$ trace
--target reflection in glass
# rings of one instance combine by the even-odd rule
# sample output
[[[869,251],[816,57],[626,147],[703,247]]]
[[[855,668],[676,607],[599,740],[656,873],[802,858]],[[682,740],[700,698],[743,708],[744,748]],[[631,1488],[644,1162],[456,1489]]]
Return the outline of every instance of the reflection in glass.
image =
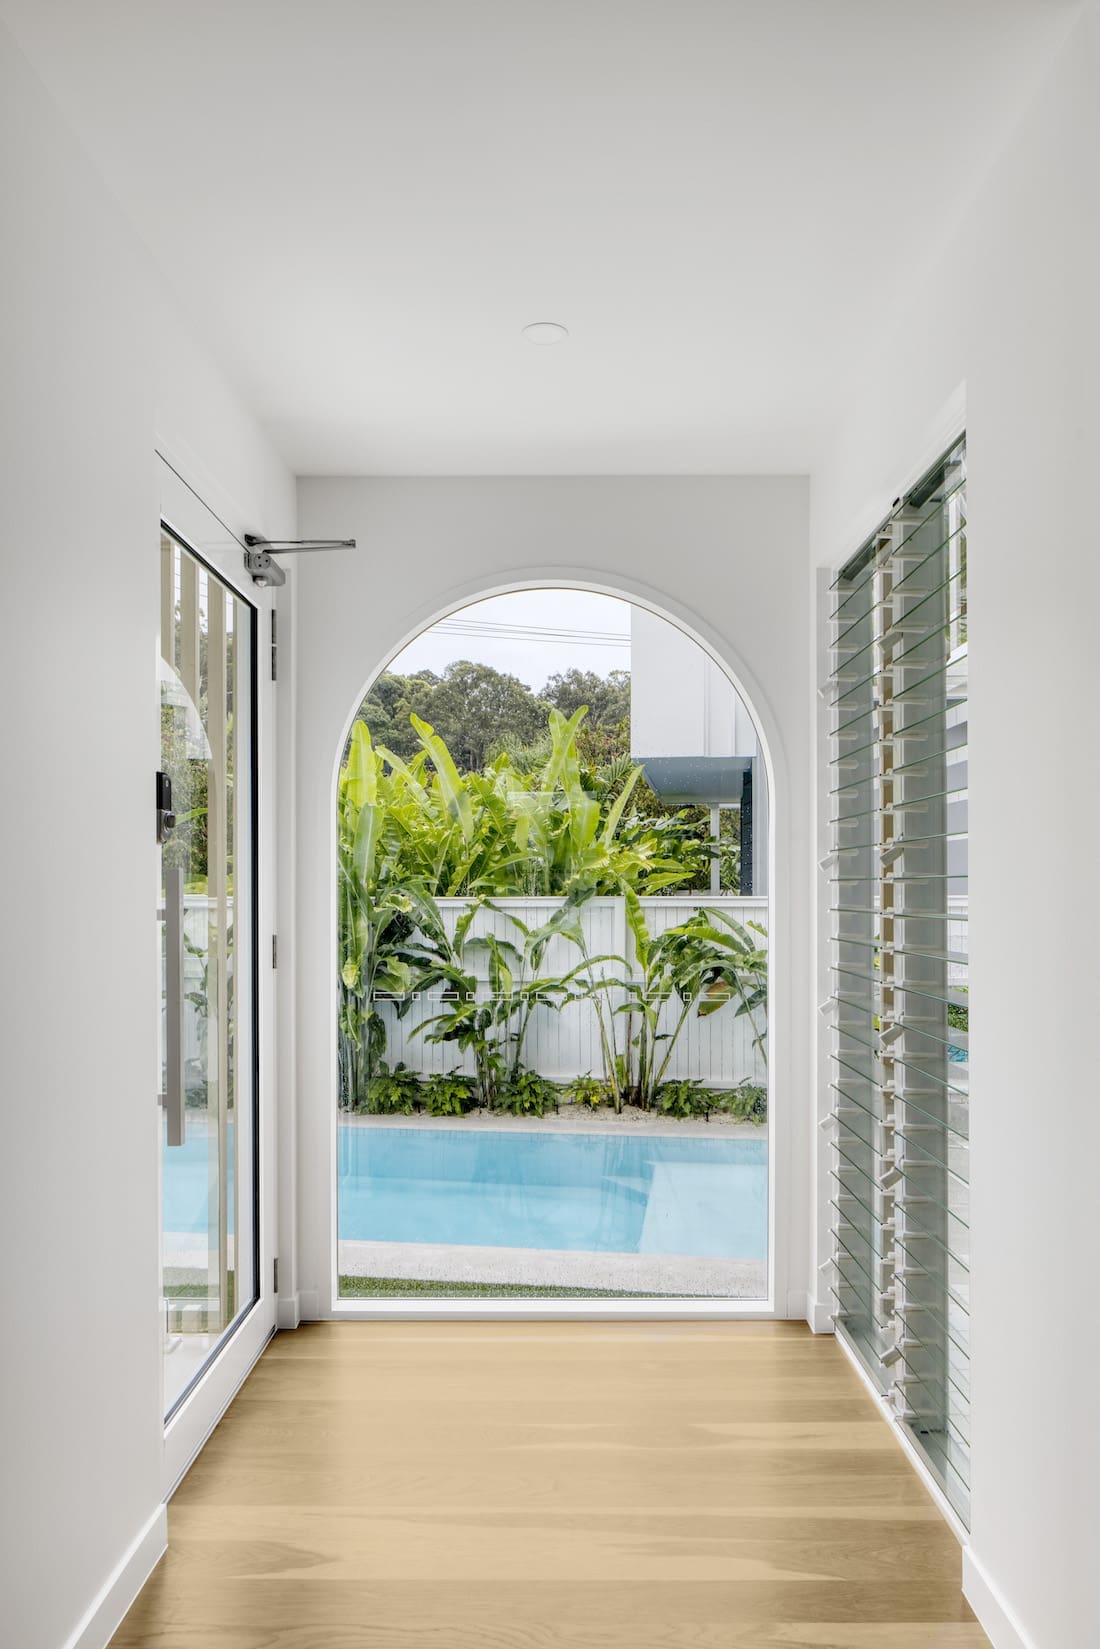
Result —
[[[162,1164],[162,1277],[166,1408],[171,1411],[243,1308],[255,1298],[252,1171],[254,1139],[250,1062],[253,992],[251,931],[252,655],[251,610],[172,537],[162,532],[162,655],[160,661],[161,768],[171,782],[174,827],[163,844],[160,921],[162,956],[162,1089],[166,1102]],[[178,1035],[168,1034],[172,1014],[178,1016]]]

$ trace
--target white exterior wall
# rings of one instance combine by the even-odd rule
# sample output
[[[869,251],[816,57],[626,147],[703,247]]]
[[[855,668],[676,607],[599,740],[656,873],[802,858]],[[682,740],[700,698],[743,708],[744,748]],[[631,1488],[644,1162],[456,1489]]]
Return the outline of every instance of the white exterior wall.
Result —
[[[5,715],[3,838],[5,941],[0,951],[5,1187],[0,1207],[1,1410],[5,1419],[0,1518],[0,1639],[21,1649],[100,1645],[163,1543],[164,1450],[160,1362],[158,1174],[159,1140],[153,776],[159,749],[157,667],[159,611],[158,440],[193,479],[227,515],[273,533],[294,530],[291,481],[219,376],[190,343],[135,237],[9,37],[0,29],[0,197],[3,201],[2,345],[0,674]]]
[[[631,751],[637,757],[714,756],[755,756],[759,748],[750,714],[723,669],[692,638],[649,610],[636,607],[631,609]]]
[[[730,667],[761,726],[773,769],[776,882],[770,941],[776,964],[770,1020],[779,1203],[778,1310],[802,1314],[806,1301],[808,1115],[807,1024],[812,1010],[808,994],[810,751],[806,483],[800,478],[647,478],[426,479],[422,480],[312,479],[299,483],[300,529],[307,534],[357,536],[358,551],[313,558],[297,577],[294,689],[298,741],[296,951],[298,1250],[293,1282],[305,1316],[330,1310],[335,1122],[334,782],[347,727],[369,681],[404,644],[450,610],[502,589],[551,583],[588,585],[666,611]]]
[[[770,885],[769,849],[770,825],[767,773],[752,715],[724,669],[684,632],[649,610],[635,606],[631,610],[631,752],[636,760],[665,757],[749,757],[753,763],[753,894],[767,893]]]
[[[969,476],[971,944],[972,1538],[965,1560],[965,1586],[997,1649],[1094,1649],[1100,1636],[1100,1576],[1094,1554],[1100,1519],[1100,1443],[1095,1392],[1100,1343],[1094,1306],[1100,1115],[1094,1038],[1100,887],[1091,867],[1090,831],[1100,806],[1092,711],[1096,701],[1096,615],[1100,607],[1096,480],[1100,435],[1100,244],[1100,15],[1088,5],[1043,88],[956,228],[950,246],[919,262],[894,334],[877,340],[814,487],[813,560],[818,567],[839,566],[919,470],[967,423]],[[1018,899],[1042,866],[1042,902],[1022,929]],[[905,232],[907,202],[899,201],[898,255],[920,258],[920,234]],[[1021,811],[1020,771],[1028,773],[1027,800]]]

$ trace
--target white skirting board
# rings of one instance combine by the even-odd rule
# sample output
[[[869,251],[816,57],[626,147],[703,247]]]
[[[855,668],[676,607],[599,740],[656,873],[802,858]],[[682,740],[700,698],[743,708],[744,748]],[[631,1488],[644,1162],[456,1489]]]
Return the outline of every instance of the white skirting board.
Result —
[[[803,1291],[788,1291],[786,1298],[786,1317],[790,1320],[809,1320],[808,1295]]]
[[[873,1399],[916,1472],[965,1552],[968,1545],[968,1532],[929,1469],[917,1448],[896,1416],[892,1406],[875,1387],[861,1361],[843,1332],[837,1332],[835,1338]]]
[[[167,1507],[162,1502],[154,1511],[129,1546],[65,1644],[63,1649],[104,1649],[167,1548]]]
[[[993,1649],[1037,1649],[1033,1639],[1025,1632],[981,1562],[968,1545],[963,1551],[962,1562],[963,1594],[990,1640]]]
[[[299,1322],[316,1321],[321,1320],[324,1314],[320,1311],[320,1297],[317,1290],[303,1290],[298,1295]]]
[[[833,1333],[835,1328],[833,1308],[831,1304],[810,1298],[804,1313],[807,1323],[815,1334]]]
[[[279,1331],[291,1331],[297,1329],[302,1319],[301,1307],[299,1294],[295,1293],[287,1295],[280,1295],[277,1304],[277,1327]]]
[[[901,1445],[962,1547],[962,1591],[994,1649],[1037,1649],[1035,1643],[1022,1628],[970,1544],[968,1532],[959,1520],[890,1407],[875,1389],[855,1353],[842,1333],[837,1333],[837,1340],[876,1402]]]

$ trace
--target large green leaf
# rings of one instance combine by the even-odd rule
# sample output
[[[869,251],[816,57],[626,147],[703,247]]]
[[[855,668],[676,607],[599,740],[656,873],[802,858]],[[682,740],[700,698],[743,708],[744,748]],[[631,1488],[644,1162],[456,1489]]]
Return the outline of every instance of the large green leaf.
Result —
[[[461,828],[464,840],[468,843],[472,839],[474,828],[474,813],[467,788],[444,741],[431,726],[414,714],[409,718],[434,767],[447,808]]]

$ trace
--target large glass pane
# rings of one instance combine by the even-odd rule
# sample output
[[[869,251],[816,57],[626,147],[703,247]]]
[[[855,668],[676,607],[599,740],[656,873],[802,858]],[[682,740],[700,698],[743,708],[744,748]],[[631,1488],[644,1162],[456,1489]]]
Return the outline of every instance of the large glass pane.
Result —
[[[253,919],[253,611],[175,538],[161,533],[161,797],[172,809],[161,830],[161,901],[158,913],[162,975],[162,1294],[166,1410],[176,1405],[234,1322],[256,1297],[253,1035],[254,974]]]
[[[489,599],[433,627],[397,658],[360,705],[344,755],[338,794],[339,954],[338,1277],[344,1299],[412,1295],[619,1295],[763,1299],[768,1289],[768,788],[758,733],[733,684],[697,644],[665,620],[610,597],[560,590]]]

